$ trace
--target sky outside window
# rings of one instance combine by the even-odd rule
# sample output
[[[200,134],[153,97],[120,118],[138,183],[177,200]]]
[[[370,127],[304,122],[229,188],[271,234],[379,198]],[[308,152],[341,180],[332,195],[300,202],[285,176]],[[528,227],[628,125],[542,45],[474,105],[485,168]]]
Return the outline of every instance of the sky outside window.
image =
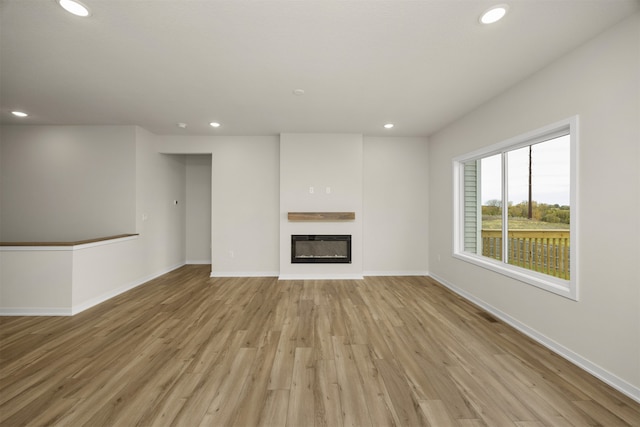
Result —
[[[570,137],[568,135],[532,145],[532,169],[533,179],[532,200],[539,203],[564,205],[568,206],[570,202]],[[529,146],[508,152],[508,184],[509,202],[516,204],[528,201],[529,159]],[[500,182],[501,156],[497,155],[482,159],[482,204],[486,205],[489,200],[501,200],[501,186]]]

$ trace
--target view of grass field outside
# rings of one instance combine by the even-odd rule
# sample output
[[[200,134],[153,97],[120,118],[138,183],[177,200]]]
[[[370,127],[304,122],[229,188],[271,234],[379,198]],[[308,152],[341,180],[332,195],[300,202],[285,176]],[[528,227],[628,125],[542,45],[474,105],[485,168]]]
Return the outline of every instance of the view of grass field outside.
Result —
[[[503,261],[503,220],[502,184],[507,184],[507,247],[506,254],[508,263],[563,279],[570,280],[570,145],[569,134],[504,153],[482,158],[476,166],[480,169],[478,187],[481,204],[481,252],[483,256]],[[502,156],[506,156],[504,181],[502,174]]]

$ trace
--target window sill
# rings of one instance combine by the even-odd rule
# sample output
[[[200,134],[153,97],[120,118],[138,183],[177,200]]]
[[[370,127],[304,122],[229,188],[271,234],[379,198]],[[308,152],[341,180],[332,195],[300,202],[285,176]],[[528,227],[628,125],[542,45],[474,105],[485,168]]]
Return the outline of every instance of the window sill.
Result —
[[[575,280],[569,281],[564,280],[519,267],[506,264],[500,261],[494,260],[468,253],[454,253],[453,257],[522,282],[561,296],[574,301],[578,301],[577,286],[576,288]]]

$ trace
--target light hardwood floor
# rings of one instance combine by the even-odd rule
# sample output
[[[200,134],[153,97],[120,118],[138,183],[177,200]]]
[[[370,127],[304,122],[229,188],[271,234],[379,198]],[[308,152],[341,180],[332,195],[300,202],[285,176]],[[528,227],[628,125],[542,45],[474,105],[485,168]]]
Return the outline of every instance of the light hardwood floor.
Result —
[[[73,317],[44,318],[10,317],[1,318],[0,425],[131,426],[135,425],[220,426],[433,426],[640,426],[640,405],[584,372],[425,277],[374,277],[359,281],[279,281],[275,278],[208,278],[208,266],[186,266]]]

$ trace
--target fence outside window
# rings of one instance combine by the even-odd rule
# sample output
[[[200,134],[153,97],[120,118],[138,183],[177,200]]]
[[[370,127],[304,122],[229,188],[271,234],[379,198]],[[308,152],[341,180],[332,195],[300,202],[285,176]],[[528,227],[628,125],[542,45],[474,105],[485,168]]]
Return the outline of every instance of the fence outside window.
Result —
[[[508,242],[507,251],[509,264],[518,266],[567,280],[570,280],[570,230],[531,230],[521,229],[508,231]],[[502,260],[503,255],[502,246],[503,235],[501,230],[494,230],[482,229],[482,255],[497,260]]]

